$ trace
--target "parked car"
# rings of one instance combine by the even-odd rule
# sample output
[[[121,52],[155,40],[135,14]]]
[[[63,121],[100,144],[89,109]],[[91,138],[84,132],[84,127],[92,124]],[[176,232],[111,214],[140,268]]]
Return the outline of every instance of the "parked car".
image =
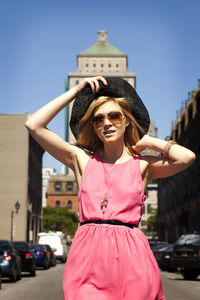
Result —
[[[1,269],[2,277],[9,277],[12,282],[15,282],[18,278],[18,280],[21,279],[21,257],[20,257],[10,241],[6,240],[0,240],[0,265]]]
[[[173,248],[173,244],[167,244],[165,245],[164,245],[155,252],[155,256],[158,264],[161,270],[163,270],[171,272],[175,272],[177,269],[175,265],[173,259],[172,261]]]
[[[36,267],[35,256],[33,250],[32,250],[27,242],[19,241],[15,242],[12,243],[14,247],[17,251],[21,258],[21,271],[24,272],[29,272],[31,277],[36,275]]]
[[[189,280],[193,280],[197,278],[200,273],[200,233],[194,232],[192,233],[184,234],[175,242],[173,250],[173,260],[175,264],[180,270],[180,271],[184,278],[185,279]]]
[[[44,269],[48,269],[50,264],[50,257],[48,253],[48,251],[45,245],[37,244],[30,244],[30,247],[33,251],[35,256],[36,266],[37,267],[43,267]]]
[[[2,279],[1,266],[0,269],[0,290],[2,287]]]
[[[73,239],[69,238],[68,238],[66,242],[67,250],[67,256],[68,256],[72,242],[73,242]]]
[[[66,261],[67,257],[67,248],[66,244],[64,240],[64,234],[61,232],[49,232],[47,233],[43,232],[38,234],[39,238],[39,244],[48,244],[52,249],[53,250],[57,260],[59,260],[64,263]]]
[[[47,249],[45,245],[34,244],[30,244],[30,248],[32,249],[35,256],[36,267],[43,267],[44,269],[48,269],[50,264],[50,257]]]
[[[159,249],[161,249],[167,245],[168,244],[164,241],[157,241],[153,243],[149,243],[150,245],[150,247],[156,259],[156,255],[158,254],[156,254]]]
[[[48,251],[50,258],[50,266],[56,266],[56,257],[52,249],[49,245],[45,245]]]

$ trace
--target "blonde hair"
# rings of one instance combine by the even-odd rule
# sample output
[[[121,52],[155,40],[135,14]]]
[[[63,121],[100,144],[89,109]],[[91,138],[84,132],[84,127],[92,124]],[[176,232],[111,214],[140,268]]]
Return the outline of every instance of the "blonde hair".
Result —
[[[95,109],[96,109],[101,105],[109,101],[112,101],[118,104],[121,108],[123,113],[129,121],[129,125],[126,128],[124,136],[124,142],[127,147],[130,154],[132,155],[136,154],[132,148],[132,145],[134,145],[138,142],[140,138],[139,133],[140,131],[144,135],[144,131],[135,119],[131,113],[131,108],[129,103],[126,98],[117,98],[105,96],[101,96],[91,103],[87,111],[83,117],[78,123],[79,131],[77,142],[77,146],[87,149],[92,152],[95,152],[103,148],[103,142],[96,136],[94,128],[92,118],[94,114]]]

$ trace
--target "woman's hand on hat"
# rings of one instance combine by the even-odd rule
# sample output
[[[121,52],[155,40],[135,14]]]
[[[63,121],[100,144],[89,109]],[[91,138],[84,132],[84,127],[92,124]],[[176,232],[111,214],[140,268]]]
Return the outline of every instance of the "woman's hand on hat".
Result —
[[[97,77],[85,78],[77,87],[79,92],[85,87],[89,84],[93,92],[98,92],[100,87],[98,81],[101,80],[104,85],[107,85],[107,82],[105,78],[101,76],[95,76]]]

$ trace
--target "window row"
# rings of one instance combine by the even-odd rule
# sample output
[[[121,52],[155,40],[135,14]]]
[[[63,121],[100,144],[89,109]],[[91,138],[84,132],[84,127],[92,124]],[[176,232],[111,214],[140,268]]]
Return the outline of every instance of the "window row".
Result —
[[[70,199],[67,203],[67,208],[70,210],[72,210],[72,202]],[[59,208],[61,205],[60,200],[57,200],[55,203],[55,207]]]
[[[67,183],[66,181],[65,189],[66,187],[66,191],[73,191],[73,187],[74,183],[70,181],[68,181]],[[58,192],[62,190],[62,183],[58,181],[59,182],[55,182],[54,185],[54,190]]]
[[[116,66],[114,67],[119,68],[119,64],[118,63],[114,65]],[[89,66],[88,62],[87,64],[86,62],[85,67],[88,68]],[[103,68],[104,66],[103,62],[102,64],[101,62],[100,67]],[[109,62],[108,67],[111,68],[112,66],[111,62],[110,64]],[[97,65],[96,64],[95,62],[93,65],[93,66],[95,69]]]

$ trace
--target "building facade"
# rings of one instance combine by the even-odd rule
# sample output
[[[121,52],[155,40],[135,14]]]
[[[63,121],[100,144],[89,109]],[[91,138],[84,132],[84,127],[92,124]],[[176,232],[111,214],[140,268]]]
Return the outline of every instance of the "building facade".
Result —
[[[42,207],[46,207],[47,190],[48,182],[51,176],[57,175],[57,173],[55,169],[53,168],[42,168]]]
[[[28,242],[37,240],[37,234],[41,229],[42,177],[41,171],[42,167],[42,160],[43,150],[29,134],[24,124],[28,118],[28,114],[0,114],[0,166],[0,189],[1,193],[0,198],[1,207],[0,212],[0,237],[4,239],[23,240]],[[17,214],[15,208],[18,202],[19,207]]]
[[[169,242],[173,242],[183,233],[194,231],[200,231],[200,166],[200,86],[200,80],[198,81],[199,85],[197,89],[189,94],[188,100],[185,101],[185,106],[182,102],[182,108],[175,122],[172,126],[170,139],[176,140],[176,142],[192,150],[196,155],[196,160],[192,166],[182,172],[167,178],[159,179],[158,206],[158,210],[159,236],[161,240],[165,240]]]
[[[141,219],[140,225],[140,229],[145,232],[146,235],[150,238],[152,238],[155,233],[151,232],[152,233],[147,233],[147,221],[150,216],[152,216],[152,214],[156,209],[157,211],[158,201],[157,197],[158,189],[158,184],[156,180],[155,180],[150,183],[147,186],[145,193],[147,197],[147,198],[144,203],[144,212]],[[151,119],[149,129],[147,134],[153,137],[157,137],[157,128],[155,123],[153,119]],[[140,154],[143,155],[150,155],[155,156],[160,155],[155,151],[150,149],[146,149]]]
[[[104,76],[112,76],[121,77],[126,80],[135,88],[136,78],[135,73],[131,72],[127,72],[128,60],[127,55],[126,55],[108,42],[107,39],[107,32],[102,30],[98,32],[98,41],[93,45],[84,51],[77,55],[77,62],[78,70],[74,72],[69,72],[66,87],[67,90],[77,85],[81,81],[85,78],[99,75]],[[73,102],[68,106],[66,108],[66,122],[65,126],[66,130],[66,140],[73,144],[75,143],[75,139],[69,127],[69,121],[71,113]]]
[[[78,214],[78,199],[77,195],[78,193],[77,184],[75,179],[73,175],[69,175],[65,176],[61,175],[57,175],[55,176],[51,176],[48,182],[47,195],[47,206],[56,207],[67,207],[68,209],[69,210]]]

